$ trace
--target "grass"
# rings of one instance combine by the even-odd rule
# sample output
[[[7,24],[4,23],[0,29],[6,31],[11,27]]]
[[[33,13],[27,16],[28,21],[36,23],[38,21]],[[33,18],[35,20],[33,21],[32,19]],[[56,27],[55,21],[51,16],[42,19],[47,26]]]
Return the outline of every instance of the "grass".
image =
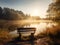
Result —
[[[12,40],[11,36],[10,36],[8,31],[4,29],[0,29],[0,45],[2,45],[7,42],[11,40]]]
[[[60,26],[58,25],[59,26],[54,26],[50,28],[47,28],[46,31],[42,32],[40,34],[39,33],[37,38],[43,39],[41,38],[46,38],[46,39],[44,39],[48,41],[46,42],[52,42],[48,44],[56,45],[60,45]],[[49,40],[47,40],[47,38],[48,37]]]

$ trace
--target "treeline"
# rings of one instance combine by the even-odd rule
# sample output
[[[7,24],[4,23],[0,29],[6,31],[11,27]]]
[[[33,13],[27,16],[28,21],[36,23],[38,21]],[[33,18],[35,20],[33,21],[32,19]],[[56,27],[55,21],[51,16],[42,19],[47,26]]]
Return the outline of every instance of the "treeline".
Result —
[[[21,11],[16,10],[4,7],[5,8],[0,7],[0,19],[7,20],[18,20],[26,19],[31,16],[27,15],[26,15]]]

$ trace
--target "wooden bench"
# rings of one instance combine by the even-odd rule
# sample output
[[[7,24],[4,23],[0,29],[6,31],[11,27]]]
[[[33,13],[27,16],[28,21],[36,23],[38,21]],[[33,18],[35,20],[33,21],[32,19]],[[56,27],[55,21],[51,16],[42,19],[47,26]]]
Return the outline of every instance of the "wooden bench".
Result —
[[[28,33],[27,32],[31,34],[29,38],[30,38],[30,41],[31,45],[34,45],[34,34],[36,30],[36,28],[17,28],[17,31],[19,35],[20,41],[21,39],[21,33],[26,33],[24,32]]]
[[[27,33],[28,35],[28,33],[32,34],[33,33],[34,34],[36,30],[36,28],[17,28],[17,31],[20,37],[22,33]]]
[[[17,28],[18,33],[22,33],[23,31],[23,33],[28,32],[35,33],[36,29],[37,28]]]

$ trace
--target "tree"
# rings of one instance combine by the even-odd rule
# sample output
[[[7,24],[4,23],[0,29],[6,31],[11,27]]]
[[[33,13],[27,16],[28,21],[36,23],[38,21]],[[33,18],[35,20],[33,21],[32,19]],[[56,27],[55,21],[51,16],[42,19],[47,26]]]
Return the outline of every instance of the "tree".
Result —
[[[52,1],[54,2],[50,4],[48,10],[47,11],[48,15],[47,16],[51,19],[56,20],[60,19],[59,16],[60,18],[60,0],[54,0],[56,1]]]
[[[17,11],[13,9],[8,8],[4,8],[3,11],[3,19],[10,20],[18,20],[23,19],[25,15],[24,14],[22,11]]]
[[[0,8],[0,20],[2,17],[2,11],[3,11],[1,7]]]

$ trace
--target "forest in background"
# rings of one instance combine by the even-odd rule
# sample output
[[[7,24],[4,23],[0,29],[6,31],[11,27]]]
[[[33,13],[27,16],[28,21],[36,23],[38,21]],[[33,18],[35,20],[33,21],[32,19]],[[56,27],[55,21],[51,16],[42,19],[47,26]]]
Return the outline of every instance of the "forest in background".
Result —
[[[0,7],[0,19],[3,20],[22,20],[33,19],[37,19],[37,20],[41,18],[38,16],[30,16],[29,14],[25,14],[21,11],[16,10],[8,8],[5,7],[5,8]]]

